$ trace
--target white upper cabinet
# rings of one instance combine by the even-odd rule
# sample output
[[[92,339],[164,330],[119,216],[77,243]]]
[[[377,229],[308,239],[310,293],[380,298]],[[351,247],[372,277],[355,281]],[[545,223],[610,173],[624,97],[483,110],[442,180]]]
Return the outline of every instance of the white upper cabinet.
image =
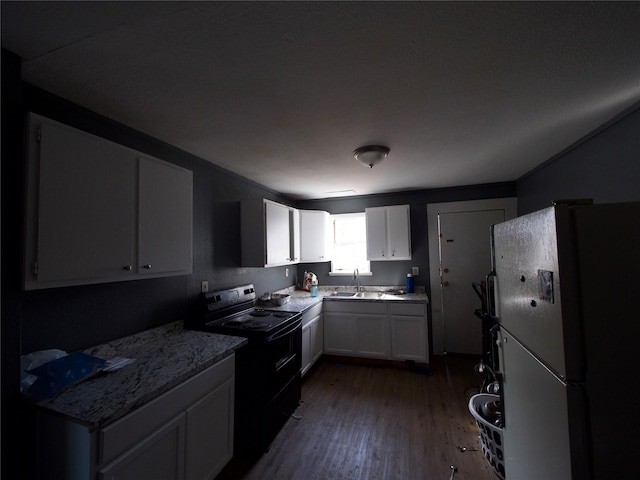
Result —
[[[241,201],[241,262],[243,267],[265,267],[278,266],[298,263],[300,256],[299,223],[299,212],[294,208],[264,199],[249,199]]]
[[[138,193],[139,214],[138,229],[138,273],[146,275],[165,274],[178,274],[187,270],[191,274],[192,253],[192,172],[168,163],[149,158],[139,158]]]
[[[368,260],[376,261],[397,260],[411,260],[410,205],[396,205],[398,206],[375,207],[365,209],[367,230],[367,254]]]
[[[331,260],[330,253],[332,243],[331,238],[331,231],[330,214],[324,211],[304,210],[300,210],[300,238],[301,262],[323,262]]]
[[[26,217],[26,242],[24,264],[24,289],[33,289],[139,279],[142,273],[146,276],[188,275],[192,270],[192,172],[156,159],[142,158],[138,152],[31,113],[29,121],[27,208]]]

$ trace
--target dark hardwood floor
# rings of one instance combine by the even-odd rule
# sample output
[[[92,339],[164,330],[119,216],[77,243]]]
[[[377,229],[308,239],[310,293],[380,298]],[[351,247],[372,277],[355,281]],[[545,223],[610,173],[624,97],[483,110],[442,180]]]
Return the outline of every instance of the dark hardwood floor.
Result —
[[[467,407],[468,399],[477,392],[482,379],[473,369],[480,356],[449,355],[433,357],[428,370],[401,366],[374,366],[339,362],[334,359],[323,359],[305,376],[302,389],[302,403],[274,440],[269,451],[258,458],[234,458],[216,479],[252,480],[265,479],[414,480],[449,480],[451,464],[458,467],[454,480],[497,480],[496,476],[482,456],[477,427]]]

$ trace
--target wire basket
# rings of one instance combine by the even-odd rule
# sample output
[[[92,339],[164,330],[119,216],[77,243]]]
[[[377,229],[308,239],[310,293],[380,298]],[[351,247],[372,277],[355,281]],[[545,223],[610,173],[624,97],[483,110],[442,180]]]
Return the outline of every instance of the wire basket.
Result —
[[[483,417],[483,407],[488,402],[492,402],[500,399],[499,395],[487,394],[476,394],[470,398],[468,406],[469,410],[475,419],[479,430],[483,455],[498,477],[503,480],[505,479],[504,455],[504,447],[503,443],[504,433],[503,429],[493,424]]]

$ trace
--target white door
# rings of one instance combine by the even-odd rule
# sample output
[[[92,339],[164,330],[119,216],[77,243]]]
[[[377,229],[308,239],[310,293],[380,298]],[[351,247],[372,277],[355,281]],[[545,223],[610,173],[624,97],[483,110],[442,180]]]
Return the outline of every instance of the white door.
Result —
[[[475,310],[481,307],[481,301],[472,288],[472,283],[482,281],[491,269],[490,244],[490,225],[504,221],[504,210],[490,210],[475,212],[460,212],[440,214],[438,220],[440,244],[440,260],[442,309],[444,325],[444,347],[447,352],[478,354],[482,353],[482,337],[481,320],[474,314]]]
[[[472,283],[482,281],[490,270],[490,225],[517,216],[517,199],[513,197],[468,201],[427,204],[430,276],[430,305],[432,313],[432,330],[433,352],[436,356],[446,352],[479,353],[482,347],[481,332],[481,320],[474,315],[474,311],[481,307],[481,301],[473,290]],[[441,222],[444,228],[442,242],[439,236]],[[444,246],[442,253],[445,259],[441,259],[441,245]]]

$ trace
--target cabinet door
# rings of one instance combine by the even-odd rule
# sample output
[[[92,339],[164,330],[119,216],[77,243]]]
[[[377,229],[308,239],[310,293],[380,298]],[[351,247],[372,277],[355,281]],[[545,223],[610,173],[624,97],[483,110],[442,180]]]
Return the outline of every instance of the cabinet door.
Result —
[[[153,159],[139,158],[139,191],[138,269],[138,273],[147,274],[191,274],[192,267],[192,172],[168,163]]]
[[[301,256],[300,222],[300,215],[298,210],[293,208],[289,208],[289,214],[290,220],[289,224],[290,250],[289,261],[292,263],[299,263]]]
[[[384,207],[366,208],[367,256],[368,260],[387,260],[387,236],[386,211]]]
[[[185,411],[187,424],[185,449],[186,453],[186,480],[211,480],[217,475],[233,456],[234,381],[230,379]]]
[[[46,282],[60,282],[68,284],[88,283],[93,279],[107,278],[114,279],[132,276],[134,231],[135,225],[135,158],[126,156],[113,145],[96,137],[74,130],[43,123],[41,127],[37,246],[37,282],[46,287]]]
[[[184,479],[184,462],[185,414],[181,414],[166,424],[151,435],[98,472],[98,480],[143,480],[147,479],[180,480]]]
[[[290,217],[289,208],[285,206],[270,202],[265,202],[266,228],[266,253],[267,251],[266,265],[278,265],[290,263],[291,247],[290,240]]]
[[[411,259],[410,235],[410,214],[409,205],[387,206],[388,247],[388,259],[397,260],[407,260]]]
[[[301,372],[303,376],[311,365],[312,348],[311,341],[311,332],[312,324],[310,323],[302,328],[302,347],[301,351],[302,361]]]
[[[330,223],[330,216],[328,212],[320,211],[306,211],[300,211],[300,228],[301,262],[322,262],[331,260],[327,254],[329,249],[328,246]]]
[[[391,349],[390,342],[389,319],[385,316],[357,316],[355,320],[357,327],[357,344],[356,353],[360,356],[370,358],[390,358]]]
[[[324,345],[324,330],[323,326],[324,324],[323,315],[319,315],[316,319],[311,326],[311,365],[316,362],[323,353]]]
[[[422,362],[427,362],[427,341],[425,319],[424,317],[396,316],[392,316],[391,322],[392,356],[394,359],[407,360],[412,360]]]
[[[355,352],[355,329],[352,315],[348,314],[325,313],[324,316],[324,353],[353,355]]]

